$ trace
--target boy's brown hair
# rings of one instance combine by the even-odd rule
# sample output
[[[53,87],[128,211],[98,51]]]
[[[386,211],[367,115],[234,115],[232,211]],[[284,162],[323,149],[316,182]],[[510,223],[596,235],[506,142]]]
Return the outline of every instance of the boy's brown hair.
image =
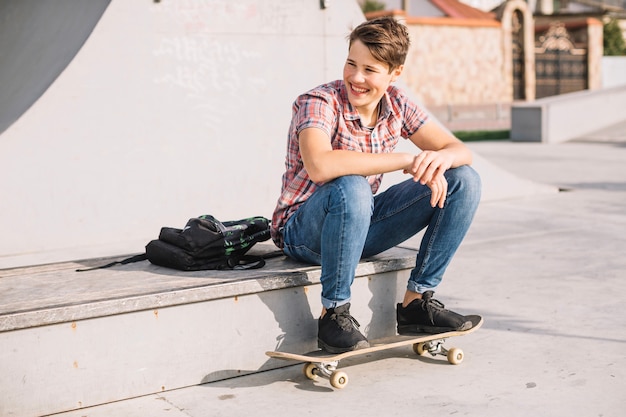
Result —
[[[355,40],[360,40],[369,50],[373,57],[379,61],[386,63],[389,67],[389,73],[400,66],[404,64],[410,44],[410,39],[406,26],[392,17],[380,17],[362,23],[355,28],[348,37],[350,48]]]

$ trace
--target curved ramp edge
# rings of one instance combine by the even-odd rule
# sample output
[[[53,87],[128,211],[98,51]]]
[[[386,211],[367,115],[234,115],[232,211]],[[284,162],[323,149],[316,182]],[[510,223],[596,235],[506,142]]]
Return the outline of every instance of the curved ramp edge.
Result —
[[[111,0],[58,0],[53,2],[13,0],[3,0],[0,4],[0,134],[4,131],[35,103],[73,59],[92,32]]]

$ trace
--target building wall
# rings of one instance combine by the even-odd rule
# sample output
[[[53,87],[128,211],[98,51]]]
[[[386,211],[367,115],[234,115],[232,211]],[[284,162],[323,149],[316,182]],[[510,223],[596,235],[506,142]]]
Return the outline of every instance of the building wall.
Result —
[[[602,59],[602,88],[609,88],[624,85],[626,85],[626,56],[604,56]]]

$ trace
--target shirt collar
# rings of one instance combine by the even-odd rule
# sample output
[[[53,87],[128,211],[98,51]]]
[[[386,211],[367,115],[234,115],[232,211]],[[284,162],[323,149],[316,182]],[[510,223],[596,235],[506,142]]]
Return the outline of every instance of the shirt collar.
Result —
[[[344,119],[349,120],[357,120],[361,118],[358,112],[352,105],[349,101],[345,84],[342,80],[341,82],[340,93],[343,105],[343,115]],[[389,96],[389,88],[382,97],[381,100],[381,107],[380,111],[379,118],[387,118],[391,112],[391,106]]]

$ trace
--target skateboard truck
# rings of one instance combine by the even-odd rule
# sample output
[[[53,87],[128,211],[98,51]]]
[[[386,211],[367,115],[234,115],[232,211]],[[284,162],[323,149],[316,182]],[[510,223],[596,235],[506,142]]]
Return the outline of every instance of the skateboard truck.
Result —
[[[329,379],[331,386],[340,389],[345,387],[348,382],[348,375],[342,371],[337,371],[339,360],[324,362],[309,362],[304,364],[303,372],[306,377],[311,380],[316,380],[319,375]]]
[[[444,347],[445,338],[444,340],[443,338],[414,344],[413,347],[414,352],[421,356],[427,355],[427,353],[434,357],[437,356],[446,356],[449,363],[456,365],[460,364],[464,358],[464,352],[459,348],[452,348],[449,350]]]

